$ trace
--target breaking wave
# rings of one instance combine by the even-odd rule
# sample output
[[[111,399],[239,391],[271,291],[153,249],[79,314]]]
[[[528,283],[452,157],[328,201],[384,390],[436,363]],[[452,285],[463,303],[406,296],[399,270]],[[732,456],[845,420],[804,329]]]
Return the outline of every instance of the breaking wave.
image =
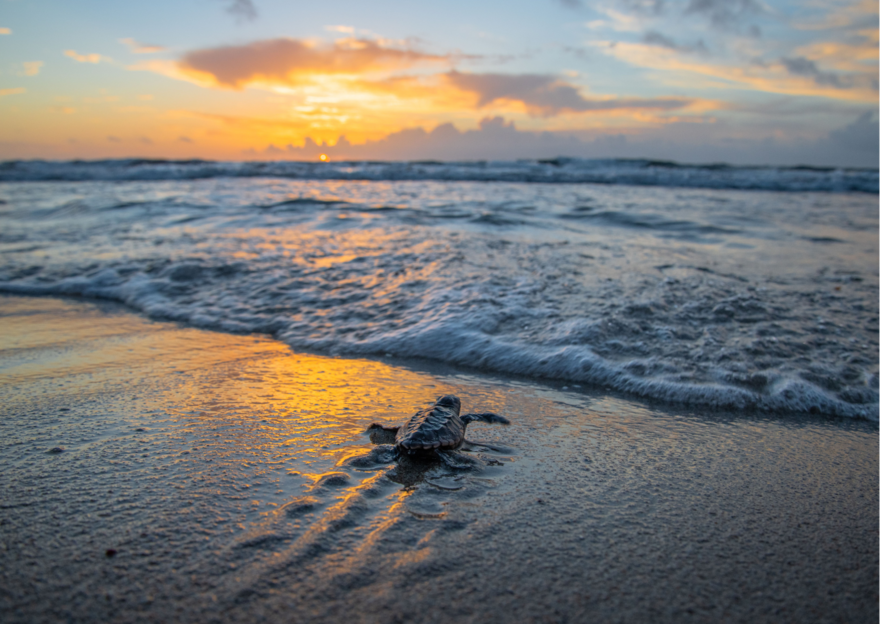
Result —
[[[243,178],[280,178],[304,180],[352,180],[393,181],[410,180],[505,182],[570,184],[580,183],[797,192],[802,191],[878,193],[878,171],[874,169],[856,169],[808,167],[734,166],[722,164],[698,165],[654,160],[557,158],[545,160],[451,162],[420,161],[400,162],[331,162],[263,161],[223,162],[200,160],[125,159],[81,161],[14,160],[0,163],[0,181],[77,181],[190,180],[222,177]]]

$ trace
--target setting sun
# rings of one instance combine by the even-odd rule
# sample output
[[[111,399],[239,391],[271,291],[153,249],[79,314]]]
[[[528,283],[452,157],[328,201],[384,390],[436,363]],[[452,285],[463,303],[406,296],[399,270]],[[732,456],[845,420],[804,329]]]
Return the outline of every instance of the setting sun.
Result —
[[[329,157],[325,154],[320,154],[319,159],[320,161],[325,162],[329,161]]]

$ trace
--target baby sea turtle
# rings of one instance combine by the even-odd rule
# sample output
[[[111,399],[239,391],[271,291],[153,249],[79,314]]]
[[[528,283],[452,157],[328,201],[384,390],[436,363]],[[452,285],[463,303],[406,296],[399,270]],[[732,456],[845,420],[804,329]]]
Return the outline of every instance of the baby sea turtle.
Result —
[[[372,440],[377,443],[393,443],[398,454],[416,455],[458,449],[465,441],[465,431],[468,424],[475,421],[479,421],[491,424],[509,424],[508,419],[493,413],[473,413],[460,415],[461,403],[459,398],[453,395],[446,395],[438,398],[432,406],[419,411],[401,426],[391,427],[374,423],[368,429]]]

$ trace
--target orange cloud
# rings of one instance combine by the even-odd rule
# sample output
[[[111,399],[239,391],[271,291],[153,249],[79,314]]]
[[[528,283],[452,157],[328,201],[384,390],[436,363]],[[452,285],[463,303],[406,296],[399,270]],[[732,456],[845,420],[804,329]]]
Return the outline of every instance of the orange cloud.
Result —
[[[118,41],[128,46],[131,52],[138,54],[147,54],[159,52],[165,50],[165,47],[157,45],[141,43],[131,38],[123,38]]]
[[[449,64],[449,57],[427,54],[409,49],[385,47],[373,41],[361,39],[344,39],[329,45],[320,45],[305,41],[287,38],[253,42],[243,46],[229,46],[194,51],[186,54],[176,65],[179,70],[201,82],[212,82],[217,86],[238,90],[252,84],[267,84],[281,86],[297,86],[317,75],[330,76],[360,75],[371,72],[384,72],[409,68],[425,64]]]
[[[73,50],[64,50],[64,55],[69,57],[78,62],[85,63],[91,63],[96,64],[101,62],[105,58],[101,55],[96,53],[88,54],[80,54]]]
[[[26,93],[26,88],[18,88],[0,89],[0,98],[10,95]]]
[[[35,76],[39,74],[41,67],[45,64],[41,61],[31,61],[29,62],[25,62],[22,64],[23,68],[22,74],[26,76]]]
[[[355,30],[354,27],[343,25],[329,25],[325,26],[325,30],[332,32],[337,32],[349,34],[354,34]]]

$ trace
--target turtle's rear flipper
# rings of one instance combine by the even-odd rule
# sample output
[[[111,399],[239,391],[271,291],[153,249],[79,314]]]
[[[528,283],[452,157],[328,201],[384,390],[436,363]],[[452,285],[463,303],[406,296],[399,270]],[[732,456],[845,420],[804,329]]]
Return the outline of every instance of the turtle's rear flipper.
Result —
[[[396,435],[400,427],[396,426],[392,427],[374,423],[368,427],[367,432],[373,444],[394,444]]]
[[[454,451],[436,451],[436,454],[447,467],[455,469],[465,469],[474,468],[482,463],[478,460],[467,456],[461,453]]]
[[[475,452],[488,450],[498,453],[511,455],[515,453],[512,448],[482,441],[475,441],[465,439],[459,450]]]
[[[338,465],[361,470],[374,470],[390,463],[397,459],[398,453],[393,445],[382,444],[371,448],[369,452],[365,454],[347,458]]]
[[[470,414],[466,414],[461,416],[462,421],[467,425],[471,422],[478,421],[490,424],[503,424],[505,425],[510,424],[509,420],[499,415],[492,413],[474,413]]]

